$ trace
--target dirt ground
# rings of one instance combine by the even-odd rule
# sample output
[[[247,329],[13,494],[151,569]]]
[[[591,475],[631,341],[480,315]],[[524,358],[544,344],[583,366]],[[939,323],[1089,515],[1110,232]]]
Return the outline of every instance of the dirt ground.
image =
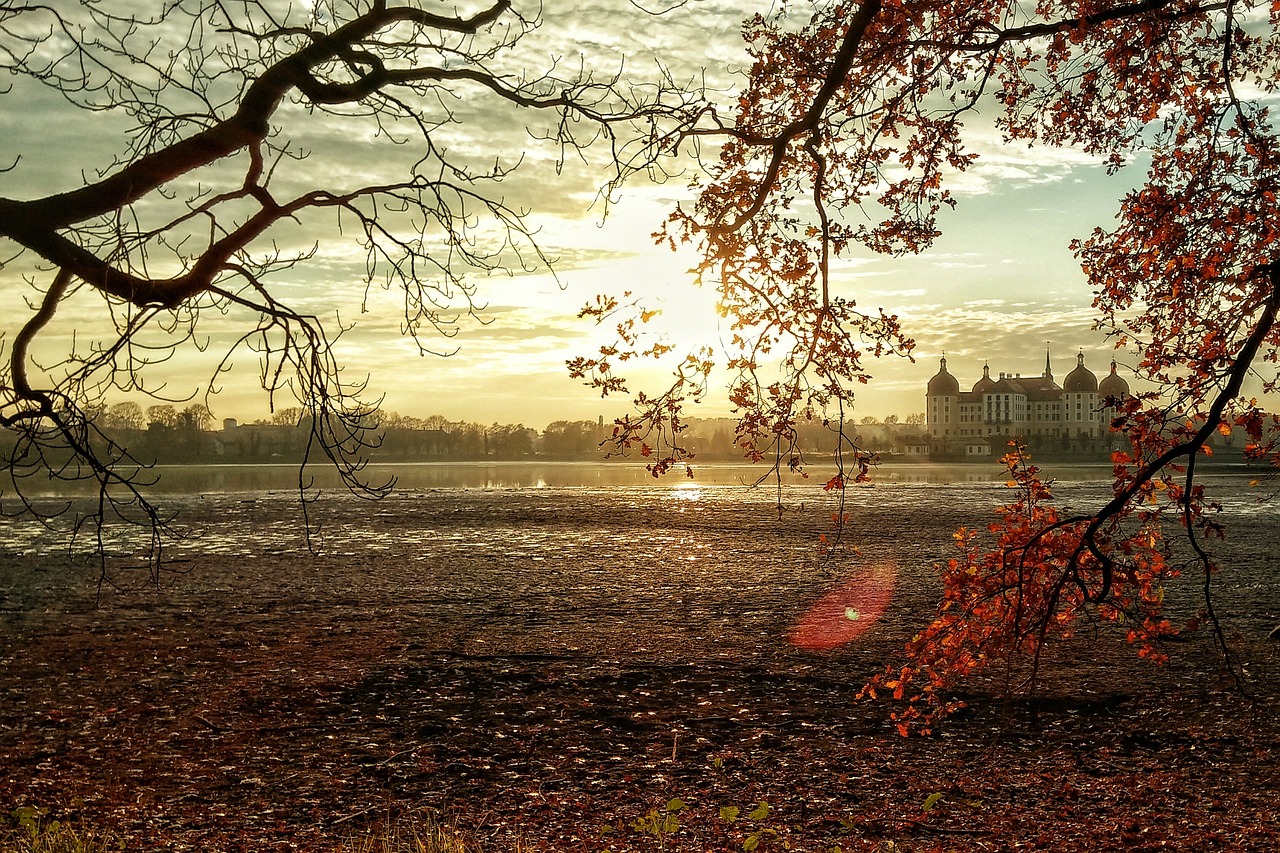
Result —
[[[933,737],[904,739],[893,733],[884,704],[853,700],[866,666],[839,655],[691,655],[614,625],[615,639],[586,648],[535,641],[555,625],[508,611],[500,627],[485,631],[481,614],[426,614],[422,600],[387,587],[360,596],[370,566],[347,553],[320,557],[283,552],[195,557],[167,587],[108,594],[98,606],[88,583],[62,594],[57,559],[8,554],[0,581],[35,571],[47,586],[6,597],[0,680],[0,809],[33,806],[123,835],[130,850],[328,850],[380,821],[432,809],[456,824],[485,851],[790,849],[803,851],[1170,850],[1275,851],[1280,844],[1280,733],[1276,648],[1257,632],[1237,638],[1253,699],[1239,694],[1206,637],[1175,644],[1168,668],[1150,668],[1110,634],[1057,649],[1041,696],[1032,702],[1003,702],[998,682],[973,684],[967,708]],[[863,639],[857,660],[890,660],[901,645],[901,633],[872,631]],[[236,578],[262,575],[263,560],[273,565],[271,594],[247,594]],[[200,578],[198,590],[182,592],[186,578]],[[671,800],[676,821],[661,821]]]

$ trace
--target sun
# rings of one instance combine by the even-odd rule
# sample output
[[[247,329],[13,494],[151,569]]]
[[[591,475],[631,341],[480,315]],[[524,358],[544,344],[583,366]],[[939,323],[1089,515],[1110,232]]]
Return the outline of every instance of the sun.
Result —
[[[694,346],[718,345],[725,336],[727,321],[722,315],[714,288],[694,285],[683,259],[675,255],[647,257],[616,265],[610,272],[615,284],[615,296],[621,292],[630,293],[630,298],[643,312],[647,334],[674,344],[677,350],[686,350]]]

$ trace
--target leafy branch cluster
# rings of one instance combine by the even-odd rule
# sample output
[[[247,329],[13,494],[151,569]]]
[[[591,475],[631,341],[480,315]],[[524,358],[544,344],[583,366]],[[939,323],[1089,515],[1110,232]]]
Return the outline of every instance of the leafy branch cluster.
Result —
[[[1131,448],[1116,459],[1113,498],[1090,514],[1063,520],[1043,506],[1049,495],[1016,453],[1011,469],[1022,496],[1007,509],[990,544],[962,535],[963,559],[943,572],[948,581],[935,627],[910,649],[908,674],[875,681],[901,694],[912,671],[928,682],[916,694],[929,700],[986,659],[1034,658],[1044,641],[1093,607],[1114,614],[1137,609],[1161,627],[1147,593],[1166,575],[1165,519],[1182,529],[1203,580],[1205,608],[1219,645],[1227,646],[1213,607],[1210,583],[1219,570],[1209,543],[1222,532],[1196,470],[1215,431],[1247,434],[1246,459],[1269,467],[1280,463],[1277,420],[1243,389],[1251,376],[1265,394],[1277,390],[1280,351],[1276,189],[1278,138],[1270,112],[1280,74],[1280,6],[1243,0],[1153,0],[1040,3],[850,0],[826,3],[787,2],[747,19],[743,33],[754,62],[733,109],[703,111],[682,137],[719,144],[718,157],[691,183],[697,199],[677,207],[656,239],[697,249],[699,279],[715,288],[735,335],[723,362],[736,377],[731,384],[742,446],[751,457],[804,461],[788,453],[796,422],[813,417],[844,418],[857,389],[869,379],[865,356],[911,355],[915,345],[894,315],[860,306],[847,294],[839,263],[862,253],[898,255],[926,250],[939,234],[938,213],[958,205],[948,185],[961,173],[981,168],[981,129],[994,125],[1005,145],[1067,147],[1091,156],[1113,173],[1134,162],[1146,167],[1145,180],[1121,199],[1117,223],[1071,244],[1095,294],[1098,327],[1137,353],[1139,377],[1154,389],[1122,402],[1115,426]],[[827,484],[838,490],[866,475],[866,458],[855,445],[850,466]],[[679,412],[640,407],[651,421],[675,419]]]

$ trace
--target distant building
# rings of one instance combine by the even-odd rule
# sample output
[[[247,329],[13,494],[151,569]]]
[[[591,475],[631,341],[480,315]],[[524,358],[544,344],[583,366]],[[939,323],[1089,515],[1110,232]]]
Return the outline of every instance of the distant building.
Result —
[[[930,443],[927,439],[917,435],[912,435],[907,437],[904,441],[903,451],[906,456],[917,456],[926,457],[930,455],[931,449]]]
[[[998,379],[991,378],[988,366],[984,365],[982,377],[967,391],[961,391],[958,379],[947,371],[947,358],[941,358],[939,371],[928,382],[926,397],[927,432],[933,454],[972,457],[1002,453],[1004,445],[1012,438],[1023,439],[1033,450],[1076,451],[1104,450],[1114,409],[1104,404],[1130,395],[1128,384],[1118,373],[1113,359],[1110,373],[1100,383],[1094,373],[1085,367],[1083,351],[1077,357],[1077,365],[1058,386],[1053,375],[1048,351],[1042,375],[1025,377],[1016,373],[1000,373]]]

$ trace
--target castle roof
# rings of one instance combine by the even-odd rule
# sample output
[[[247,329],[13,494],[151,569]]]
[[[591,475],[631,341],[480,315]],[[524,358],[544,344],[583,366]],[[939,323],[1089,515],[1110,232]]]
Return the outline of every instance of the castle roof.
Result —
[[[927,396],[954,396],[959,394],[959,384],[957,379],[947,372],[945,356],[940,359],[940,368],[938,373],[930,379],[927,388]]]
[[[983,376],[973,386],[971,393],[979,394],[984,393],[992,387],[996,385],[996,381],[991,379],[989,373],[989,366],[984,363],[983,370]]]
[[[1061,398],[1062,390],[1055,384],[1051,382],[1046,383],[1042,381],[1040,383],[1028,389],[1027,396],[1029,400],[1036,401],[1055,401]]]
[[[1023,395],[1030,400],[1058,400],[1062,390],[1054,384],[1051,377],[1040,376],[1036,377],[1025,377],[1015,374],[1001,374],[997,381],[990,377],[988,369],[984,366],[984,376],[973,387],[972,391],[960,395],[965,402],[980,401],[983,395],[990,393],[1002,393]]]
[[[1012,377],[1002,375],[999,380],[992,385],[986,393],[1004,393],[1021,394],[1025,395],[1026,391],[1020,380],[1016,380]]]
[[[1126,381],[1118,375],[1116,362],[1113,358],[1110,367],[1110,372],[1098,385],[1099,396],[1119,398],[1130,395],[1129,387]]]
[[[1089,393],[1098,391],[1098,381],[1096,376],[1084,366],[1084,355],[1082,351],[1077,358],[1077,367],[1068,374],[1064,381],[1062,391],[1069,393]]]

